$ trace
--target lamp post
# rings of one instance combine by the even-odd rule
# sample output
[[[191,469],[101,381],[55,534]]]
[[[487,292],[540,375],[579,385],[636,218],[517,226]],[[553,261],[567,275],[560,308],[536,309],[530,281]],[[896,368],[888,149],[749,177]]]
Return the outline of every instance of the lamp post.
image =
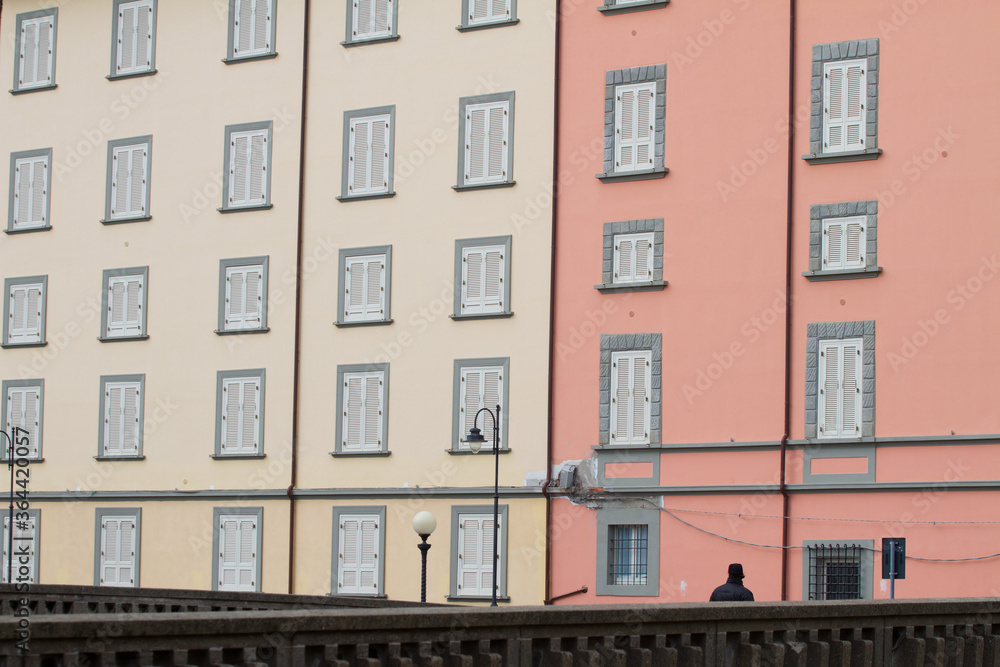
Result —
[[[499,421],[501,410],[500,405],[496,405],[496,413],[485,407],[480,409],[474,417],[474,423],[467,438],[471,451],[477,454],[486,440],[481,431],[476,425],[479,414],[485,411],[493,418],[493,438],[495,465],[494,503],[493,530],[492,594],[491,607],[497,607],[497,573],[499,556],[497,543],[498,535],[499,491],[498,483],[499,471]]]
[[[0,430],[9,444],[9,449],[7,453],[10,472],[10,494],[8,538],[8,583],[13,584],[13,572],[12,561],[13,557],[14,507],[14,487],[15,477],[14,454],[14,441],[13,436],[4,431]],[[13,433],[17,427],[12,427],[12,433]]]
[[[417,545],[421,553],[422,566],[421,569],[421,602],[426,603],[426,585],[427,553],[431,546],[427,541],[430,535],[436,529],[436,519],[433,514],[427,511],[421,511],[415,515],[412,524],[415,531],[423,541]]]

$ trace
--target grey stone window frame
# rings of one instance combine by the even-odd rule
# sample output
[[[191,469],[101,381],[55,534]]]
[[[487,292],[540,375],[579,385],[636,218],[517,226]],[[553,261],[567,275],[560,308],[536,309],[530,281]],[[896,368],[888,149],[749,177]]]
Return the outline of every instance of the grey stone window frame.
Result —
[[[460,25],[455,28],[458,30],[464,32],[515,25],[520,22],[517,16],[517,0],[507,0],[510,6],[508,11],[509,17],[503,20],[486,22],[475,24],[471,24],[469,20],[470,7],[470,3],[476,0],[462,0],[462,12],[460,21]]]
[[[477,423],[487,441],[478,454],[459,448],[459,439],[465,440],[468,434],[462,431],[464,427],[461,415],[462,397],[461,384],[461,375],[464,368],[473,367],[502,366],[502,382],[500,404],[501,408],[499,450],[500,455],[509,452],[508,443],[509,403],[509,375],[510,357],[489,357],[481,358],[455,359],[454,363],[453,386],[453,422],[451,446],[447,453],[459,455],[494,455],[492,444],[493,438],[493,418],[487,418],[484,412]],[[490,413],[495,413],[496,406],[483,406],[490,409]]]
[[[34,520],[35,530],[32,542],[33,542],[34,558],[32,564],[33,568],[34,580],[27,583],[36,584],[40,581],[40,538],[41,534],[40,509],[32,508],[25,510],[19,510],[19,512],[25,512],[29,515],[29,520]],[[9,538],[7,533],[5,527],[9,525],[9,514],[5,513],[0,521],[0,538],[4,538],[3,548],[0,548],[0,553],[9,546]],[[9,572],[7,558],[0,566],[0,582],[7,583],[11,583],[6,581]],[[15,530],[17,520],[15,518]]]
[[[666,64],[659,64],[605,71],[604,136],[604,172],[595,176],[604,183],[609,183],[664,178],[669,171],[665,166],[665,152]],[[654,156],[654,169],[623,172],[615,172],[615,143],[616,131],[615,104],[618,86],[655,81]]]
[[[629,508],[615,509],[603,508],[597,510],[596,595],[601,596],[641,596],[656,597],[659,593],[659,541],[660,513],[659,509]],[[647,582],[643,584],[614,584],[610,582],[610,550],[609,539],[610,527],[624,525],[647,525]]]
[[[876,159],[883,152],[878,146],[878,136],[879,38],[872,38],[813,45],[811,72],[809,154],[801,157],[812,165]],[[867,58],[866,89],[866,114],[865,149],[860,151],[845,151],[833,153],[823,153],[823,112],[825,101],[823,97],[824,66],[829,62],[854,59]]]
[[[650,401],[650,433],[649,444],[642,447],[652,447],[661,445],[662,411],[662,333],[629,333],[627,334],[601,334],[600,343],[599,384],[599,430],[598,443],[600,447],[618,448],[610,443],[610,425],[612,353],[627,351],[651,351],[650,375],[651,392]],[[636,445],[626,445],[622,447],[636,447]]]
[[[391,281],[392,245],[381,245],[344,249],[340,249],[338,261],[340,284],[338,294],[338,320],[333,324],[339,328],[363,326],[382,326],[392,324],[391,311]],[[347,262],[349,258],[380,254],[384,255],[385,271],[383,300],[384,304],[384,319],[349,322],[345,321],[346,295],[346,278]]]
[[[42,347],[47,345],[46,335],[47,285],[47,275],[6,278],[4,282],[3,331],[3,341],[0,348],[15,348]],[[12,287],[19,285],[29,285],[32,284],[41,284],[41,297],[39,321],[40,340],[36,342],[10,342],[10,291]]]
[[[254,569],[254,584],[256,593],[261,591],[263,527],[263,507],[213,507],[213,514],[212,586],[213,591],[219,590],[219,574],[220,534],[220,521],[222,516],[256,516],[257,538],[254,547],[255,558]]]
[[[818,435],[819,346],[820,341],[859,338],[863,339],[862,360],[862,393],[861,440],[874,439],[875,410],[875,320],[857,321],[812,323],[807,323],[805,405],[805,439],[825,443],[834,442],[857,442],[859,438],[832,438],[819,440]]]
[[[511,308],[511,263],[512,235],[459,239],[455,241],[454,295],[453,314],[449,316],[452,320],[460,321],[464,320],[499,319],[509,318],[513,316]],[[463,314],[462,309],[462,286],[463,254],[466,248],[479,246],[503,246],[504,262],[502,279],[503,285],[503,311],[495,313],[479,313]]]
[[[451,187],[456,191],[460,192],[487,189],[511,187],[516,184],[513,172],[514,159],[515,105],[515,91],[495,93],[463,97],[459,98],[458,158],[456,185]],[[467,185],[465,178],[465,144],[467,106],[472,105],[504,101],[508,102],[507,125],[507,159],[504,167],[506,171],[506,178],[499,182]]]
[[[273,135],[273,120],[227,125],[224,131],[224,154],[222,194],[222,206],[217,210],[221,213],[232,213],[244,211],[255,211],[271,209],[273,205],[270,200],[272,177]],[[265,165],[265,187],[263,204],[242,206],[228,206],[228,199],[230,179],[232,133],[265,130],[265,141],[267,145]]]
[[[42,9],[17,14],[15,20],[15,40],[13,86],[9,92],[15,95],[53,89],[57,88],[56,79],[58,30],[58,7]],[[49,84],[42,86],[21,87],[19,79],[20,57],[23,52],[23,45],[21,41],[22,25],[23,21],[40,18],[51,15],[53,26],[51,43],[52,49],[52,76]]]
[[[265,419],[265,388],[266,372],[264,368],[217,371],[216,386],[215,448],[212,458],[218,460],[260,459],[265,457],[264,451]],[[223,398],[223,384],[224,380],[235,378],[250,378],[257,377],[260,383],[258,412],[260,416],[257,428],[259,433],[259,442],[257,450],[254,454],[222,454],[222,435],[223,423],[222,416],[224,411]]]
[[[342,597],[385,598],[384,587],[385,563],[386,559],[385,544],[386,522],[386,506],[333,506],[332,511],[331,590],[329,595]],[[363,595],[348,593],[339,593],[337,589],[339,578],[339,556],[340,552],[339,535],[339,528],[340,520],[343,515],[362,515],[377,516],[379,521],[378,542],[378,551],[379,557],[377,561],[378,574],[376,591],[375,595]]]
[[[391,0],[391,5],[390,9],[391,17],[391,27],[390,34],[386,36],[373,38],[366,38],[355,39],[353,35],[353,28],[354,6],[352,0],[346,0],[346,7],[347,9],[345,39],[341,44],[345,48],[379,43],[392,42],[399,40],[398,27],[398,4],[399,0]]]
[[[604,223],[603,230],[602,273],[602,283],[594,286],[598,291],[605,293],[659,291],[667,287],[667,282],[663,280],[663,265],[664,251],[663,247],[664,225],[663,217],[654,219],[642,219]],[[616,283],[614,279],[615,236],[637,233],[652,233],[654,238],[653,259],[653,280],[649,282]]]
[[[98,340],[102,342],[110,342],[144,340],[150,338],[147,331],[148,291],[148,266],[135,267],[104,270],[102,276],[102,297],[101,330]],[[134,336],[118,336],[112,337],[107,335],[109,306],[108,301],[108,292],[109,280],[113,277],[122,277],[125,276],[141,276],[142,285],[140,310],[141,334]]]
[[[111,41],[111,54],[110,73],[106,78],[110,80],[126,79],[152,75],[156,74],[155,60],[157,33],[157,8],[158,0],[150,0],[152,4],[152,12],[150,58],[148,69],[122,74],[117,74],[118,58],[118,39],[120,12],[120,5],[136,0],[113,0],[113,7]]]
[[[214,332],[218,335],[229,335],[260,334],[269,332],[267,323],[268,287],[268,255],[238,258],[220,259],[219,295],[217,328]],[[226,329],[226,273],[229,268],[256,266],[262,266],[262,273],[260,291],[261,297],[261,327],[256,329]]]
[[[269,0],[271,13],[271,29],[268,37],[270,47],[267,53],[244,56],[235,55],[235,40],[236,0],[228,0],[228,15],[227,56],[221,61],[226,64],[230,64],[276,58],[276,43],[277,0]]]
[[[815,205],[810,206],[810,219],[809,270],[801,274],[810,280],[815,281],[860,278],[874,278],[882,271],[877,262],[877,234],[878,200],[868,200]],[[865,268],[859,269],[823,270],[822,263],[824,238],[823,229],[824,220],[835,218],[857,217],[866,215],[865,244]]]
[[[28,233],[51,230],[51,196],[52,174],[52,147],[49,148],[12,152],[10,159],[10,179],[8,213],[8,225],[5,231],[9,234]],[[39,226],[15,228],[14,224],[15,212],[16,188],[15,178],[16,172],[16,164],[18,160],[44,157],[46,178],[44,197],[45,214],[43,218],[44,224]]]
[[[668,4],[669,0],[640,0],[636,2],[630,2],[624,3],[620,0],[604,0],[604,4],[596,9],[606,15],[620,14],[659,8],[664,8]]]
[[[133,574],[134,588],[140,587],[141,547],[141,521],[142,507],[133,508],[95,508],[94,572],[94,586],[102,586],[101,569],[102,521],[108,517],[129,517],[135,520],[135,551],[133,561]]]
[[[803,575],[802,598],[803,602],[809,600],[810,547],[833,546],[845,546],[856,545],[862,548],[862,556],[860,564],[860,579],[861,599],[872,599],[873,592],[875,565],[875,545],[874,540],[804,540],[802,552],[803,558],[802,577]]]
[[[367,363],[365,364],[341,364],[337,366],[336,374],[337,382],[334,451],[330,454],[336,457],[382,457],[391,455],[388,446],[389,384],[389,363]],[[345,404],[344,385],[344,376],[348,373],[377,373],[382,373],[382,390],[381,401],[382,405],[381,424],[383,436],[379,451],[367,452],[345,452],[343,445],[343,421]]]
[[[105,195],[106,199],[104,218],[100,221],[104,224],[120,224],[147,221],[151,219],[151,185],[152,181],[151,174],[153,162],[152,149],[152,134],[113,140],[109,140],[108,144]],[[114,174],[114,152],[117,147],[145,144],[146,158],[145,182],[144,187],[146,202],[144,215],[134,216],[123,218],[112,218],[112,211],[113,202],[112,185]]]
[[[341,202],[388,198],[394,197],[394,149],[396,124],[395,117],[395,105],[386,105],[362,109],[344,111],[342,174],[342,184],[341,195],[335,198]],[[388,157],[388,163],[386,173],[387,189],[385,193],[355,195],[349,195],[349,163],[351,158],[350,151],[350,122],[355,119],[381,115],[389,115],[389,139],[387,147]]]
[[[39,393],[38,427],[36,433],[35,456],[25,457],[17,457],[15,451],[15,459],[24,458],[35,463],[43,461],[42,451],[44,419],[44,386],[45,382],[43,378],[38,379],[2,380],[2,396],[0,396],[0,417],[5,425],[8,408],[8,388],[37,388]],[[0,445],[0,462],[9,462],[7,454],[11,444],[5,438]]]
[[[459,516],[463,514],[473,514],[493,516],[493,505],[452,505],[451,510],[449,576],[449,591],[448,600],[461,601],[475,601],[488,602],[492,600],[492,596],[466,596],[459,594],[458,589],[459,522]],[[498,505],[499,527],[497,540],[499,561],[497,572],[497,602],[510,602],[507,592],[508,555],[509,545],[508,539],[509,509],[507,504]]]
[[[100,380],[99,414],[97,454],[94,458],[98,460],[112,460],[116,461],[141,460],[146,459],[143,453],[144,423],[145,382],[145,374],[119,374],[117,375],[101,375]],[[120,382],[138,383],[140,398],[137,407],[138,432],[137,451],[136,455],[110,455],[105,452],[104,444],[105,440],[105,416],[106,402],[105,398],[107,383]]]

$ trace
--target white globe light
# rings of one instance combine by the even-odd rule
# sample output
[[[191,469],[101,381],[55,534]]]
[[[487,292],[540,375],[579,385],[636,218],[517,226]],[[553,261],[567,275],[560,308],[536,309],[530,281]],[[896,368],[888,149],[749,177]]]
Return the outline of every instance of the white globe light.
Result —
[[[430,535],[435,530],[437,523],[436,519],[433,514],[427,511],[421,511],[414,516],[413,521],[413,528],[418,535]]]

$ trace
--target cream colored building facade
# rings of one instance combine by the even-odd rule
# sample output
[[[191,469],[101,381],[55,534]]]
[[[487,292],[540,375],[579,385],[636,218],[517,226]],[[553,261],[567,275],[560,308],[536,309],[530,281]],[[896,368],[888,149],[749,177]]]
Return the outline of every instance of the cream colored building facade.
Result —
[[[553,118],[554,0],[534,3],[407,0],[294,1],[288,0],[6,2],[0,20],[0,69],[13,78],[11,93],[0,99],[0,152],[10,156],[0,267],[5,283],[2,375],[4,428],[27,427],[37,447],[28,454],[28,503],[14,530],[34,534],[30,579],[36,582],[383,596],[393,599],[419,599],[420,558],[411,524],[415,511],[430,510],[438,519],[428,560],[428,601],[487,601],[494,458],[489,450],[470,456],[459,436],[478,407],[501,403],[499,598],[532,605],[544,600],[545,499]],[[484,413],[477,424],[489,438],[493,423]]]

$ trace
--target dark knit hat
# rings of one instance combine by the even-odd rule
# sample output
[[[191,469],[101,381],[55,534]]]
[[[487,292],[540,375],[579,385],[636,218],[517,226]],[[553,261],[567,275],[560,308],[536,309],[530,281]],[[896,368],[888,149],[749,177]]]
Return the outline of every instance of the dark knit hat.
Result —
[[[743,579],[745,576],[742,564],[738,563],[734,563],[729,565],[728,570],[728,576],[731,578]]]

